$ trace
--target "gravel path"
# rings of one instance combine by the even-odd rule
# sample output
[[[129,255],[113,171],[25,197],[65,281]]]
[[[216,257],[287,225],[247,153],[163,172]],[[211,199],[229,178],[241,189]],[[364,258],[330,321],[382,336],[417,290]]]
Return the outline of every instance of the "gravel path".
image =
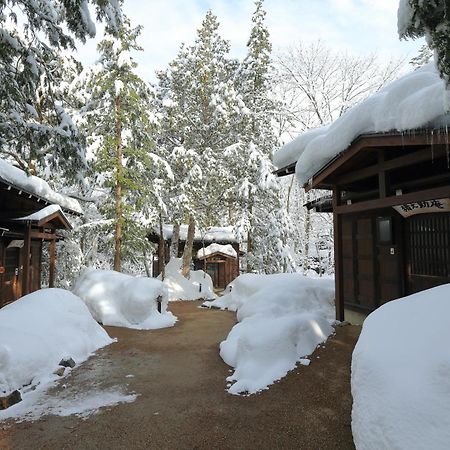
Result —
[[[261,449],[350,450],[354,448],[350,428],[351,400],[349,382],[351,356],[360,328],[351,326],[339,327],[336,336],[330,339],[324,348],[316,349],[310,366],[293,370],[288,376],[265,391],[249,397],[232,396],[225,391],[228,368],[219,357],[218,346],[235,322],[235,313],[199,308],[200,302],[175,302],[169,307],[180,320],[174,328],[151,331],[139,331],[107,327],[108,333],[120,341],[104,349],[63,380],[67,389],[57,388],[50,393],[53,397],[65,392],[75,392],[74,397],[79,398],[93,389],[121,389],[126,393],[135,392],[139,395],[134,402],[101,409],[99,413],[85,420],[75,417],[46,416],[35,422],[0,424],[0,449],[81,449]]]

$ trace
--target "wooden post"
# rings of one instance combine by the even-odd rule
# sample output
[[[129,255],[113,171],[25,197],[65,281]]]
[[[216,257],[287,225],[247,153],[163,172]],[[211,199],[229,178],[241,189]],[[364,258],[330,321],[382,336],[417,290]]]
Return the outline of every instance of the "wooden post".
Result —
[[[334,234],[334,249],[335,271],[335,297],[336,319],[340,321],[344,321],[344,305],[343,290],[342,267],[342,217],[336,213],[335,208],[340,205],[341,195],[341,190],[336,187],[333,190],[333,212]]]
[[[26,229],[24,237],[23,256],[23,262],[22,283],[22,295],[27,295],[29,292],[30,265],[31,251],[31,222],[28,221],[26,224]]]
[[[56,237],[55,232],[56,231],[52,230],[52,235],[53,235],[50,241],[50,251],[49,272],[49,287],[53,289],[55,282],[55,263],[56,257],[55,259],[56,253]]]

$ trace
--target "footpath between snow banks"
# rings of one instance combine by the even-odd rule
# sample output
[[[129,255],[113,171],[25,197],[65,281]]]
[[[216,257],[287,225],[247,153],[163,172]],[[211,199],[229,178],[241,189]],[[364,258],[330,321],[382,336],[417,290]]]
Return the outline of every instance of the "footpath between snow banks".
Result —
[[[179,319],[174,327],[148,331],[107,327],[108,335],[118,339],[117,343],[104,348],[64,379],[65,389],[61,386],[49,393],[52,397],[83,398],[84,393],[94,390],[108,391],[118,385],[125,392],[134,392],[138,395],[134,402],[120,404],[112,408],[103,408],[92,418],[47,416],[33,423],[6,424],[0,423],[0,449],[58,450],[62,447],[83,450],[90,448],[171,450],[176,449],[228,450],[242,448],[257,448],[262,450],[278,448],[291,449],[351,450],[353,446],[350,425],[351,400],[349,383],[351,354],[359,331],[358,327],[338,327],[336,336],[329,338],[325,347],[317,349],[312,356],[313,362],[308,368],[292,371],[282,380],[261,393],[247,397],[231,395],[227,392],[225,379],[230,369],[219,356],[218,347],[235,323],[235,313],[201,308],[198,302],[171,302],[168,307]]]

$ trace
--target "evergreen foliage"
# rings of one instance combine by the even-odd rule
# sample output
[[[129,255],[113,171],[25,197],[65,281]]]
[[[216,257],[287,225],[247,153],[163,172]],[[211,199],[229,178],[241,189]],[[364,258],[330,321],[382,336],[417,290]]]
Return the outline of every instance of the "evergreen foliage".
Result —
[[[437,64],[439,71],[447,86],[450,86],[450,2],[447,0],[402,0],[400,4],[401,12],[407,19],[399,22],[399,33],[401,38],[417,38],[425,36],[429,47],[434,50],[437,58]]]
[[[136,41],[141,28],[131,28],[129,21],[125,18],[116,38],[109,36],[99,44],[100,59],[98,64],[84,75],[77,86],[79,89],[83,85],[86,98],[86,105],[82,110],[82,126],[88,136],[88,143],[93,154],[92,175],[97,189],[103,189],[103,193],[98,200],[100,211],[105,218],[111,219],[114,226],[114,268],[120,271],[122,259],[128,259],[147,250],[149,246],[146,236],[150,225],[156,223],[158,211],[166,209],[161,194],[164,183],[162,179],[171,179],[172,175],[171,169],[163,159],[155,153],[155,136],[157,132],[157,120],[153,110],[154,95],[148,84],[141,80],[135,72],[136,64],[130,55],[131,50],[141,50]]]
[[[88,10],[88,2],[84,0],[65,2],[58,0],[7,0],[0,3],[0,153],[24,169],[33,173],[50,166],[52,170],[62,170],[74,176],[84,165],[84,144],[71,119],[65,110],[65,100],[58,88],[63,82],[65,74],[60,55],[62,51],[75,48],[75,38],[85,42],[87,36],[95,36],[95,27]],[[116,29],[122,17],[117,0],[94,0],[90,2],[96,7],[97,19],[106,21],[107,27],[112,32]]]

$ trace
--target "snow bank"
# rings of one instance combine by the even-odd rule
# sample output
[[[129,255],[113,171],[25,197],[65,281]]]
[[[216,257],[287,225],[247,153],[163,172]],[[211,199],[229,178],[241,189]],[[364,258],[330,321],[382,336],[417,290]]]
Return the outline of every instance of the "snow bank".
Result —
[[[71,357],[77,363],[86,360],[92,352],[113,342],[102,327],[95,322],[83,302],[70,292],[60,289],[44,289],[28,295],[0,309],[0,393],[9,393],[26,385],[44,384],[58,377],[53,373],[63,358]]]
[[[84,301],[95,319],[104,325],[124,327],[138,329],[155,329],[173,326],[176,321],[176,317],[172,313],[167,311],[168,299],[166,287],[162,282],[154,278],[136,277],[113,271],[89,268],[84,271],[76,282],[73,291],[77,295]],[[161,301],[161,313],[158,312],[158,297]]]
[[[449,102],[449,95],[434,63],[429,63],[423,67],[398,79],[364,101],[350,109],[329,126],[309,131],[301,135],[283,147],[274,154],[274,164],[280,168],[296,162],[296,175],[300,183],[304,184],[316,173],[337,155],[344,150],[360,135],[368,133],[377,133],[393,131],[403,131],[426,127],[442,126],[448,122],[448,117],[443,117],[447,112],[447,106]]]
[[[197,228],[195,231],[194,241],[217,242],[238,242],[237,236],[233,226],[228,226],[226,227],[209,227],[205,230],[201,230]],[[173,225],[169,224],[165,224],[163,227],[163,235],[165,240],[171,239],[173,232]],[[180,225],[180,234],[179,239],[182,241],[186,241],[187,237],[188,225]],[[155,228],[155,232],[159,235],[159,230]]]
[[[0,180],[6,182],[6,183],[43,199],[51,203],[55,203],[65,208],[78,213],[82,213],[82,210],[77,200],[58,193],[51,189],[47,182],[35,176],[28,175],[23,171],[0,159]]]
[[[219,252],[224,254],[235,258],[237,257],[237,253],[235,249],[233,248],[231,244],[221,245],[223,244],[212,243],[212,244],[199,250],[197,254],[197,258],[200,259],[208,256],[215,253]]]
[[[289,370],[293,369],[300,360],[313,352],[317,345],[325,341],[333,331],[334,315],[334,282],[330,279],[311,279],[298,274],[287,274],[265,275],[243,274],[231,283],[231,292],[212,302],[205,302],[205,306],[237,311],[238,324],[234,326],[226,339],[220,346],[220,355],[227,364],[235,368],[235,372],[227,380],[234,383],[229,388],[229,393],[236,394],[244,392],[255,393],[285,376]]]
[[[450,434],[450,283],[388,303],[375,311],[365,320],[361,335],[353,353],[351,382],[353,399],[352,428],[357,450],[399,449],[412,450],[424,449],[443,450],[449,448]]]
[[[190,278],[188,279],[183,276],[180,271],[181,270],[182,260],[181,258],[172,258],[166,266],[164,284],[168,290],[169,301],[186,300],[213,299],[217,297],[214,293],[212,280],[210,276],[202,270],[194,271],[190,270]]]

